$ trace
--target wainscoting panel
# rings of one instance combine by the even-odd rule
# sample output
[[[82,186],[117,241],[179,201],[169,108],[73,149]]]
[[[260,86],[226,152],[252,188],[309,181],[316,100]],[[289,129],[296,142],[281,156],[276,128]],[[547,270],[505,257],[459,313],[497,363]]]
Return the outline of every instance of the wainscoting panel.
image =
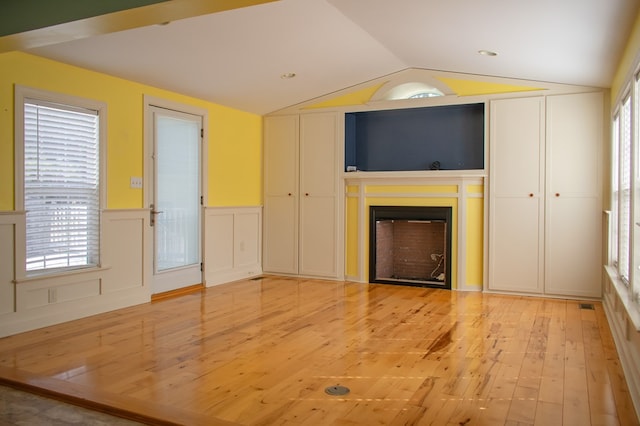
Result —
[[[100,283],[99,272],[97,271],[87,274],[79,274],[68,276],[63,280],[59,279],[53,281],[44,279],[32,282],[22,283],[18,286],[18,312],[26,312],[35,309],[50,306],[60,306],[68,302],[83,300],[94,298],[100,296]]]
[[[14,271],[15,254],[14,247],[15,223],[16,219],[15,215],[11,214],[0,213],[0,315],[15,312],[15,294]]]
[[[206,285],[210,286],[254,276],[262,274],[261,261],[262,207],[226,207],[222,208],[208,207],[205,211],[205,224],[204,259],[205,281]]]
[[[205,247],[205,264],[207,268],[207,272],[216,273],[232,270],[234,265],[234,215],[232,211],[226,213],[220,212],[213,214],[208,214],[206,222]]]
[[[16,273],[24,260],[24,228],[24,212],[0,212],[0,337],[48,326],[150,301],[150,294],[144,271],[150,270],[151,253],[145,228],[149,214],[147,209],[105,210],[102,216],[102,266],[43,276],[25,277],[23,272]]]
[[[260,264],[261,243],[260,242],[261,219],[260,210],[251,212],[241,212],[235,215],[235,219],[234,234],[238,243],[234,245],[234,257],[236,265],[242,267],[253,267]]]
[[[149,218],[148,210],[110,210],[103,213],[103,235],[104,243],[103,264],[108,270],[105,274],[101,293],[108,293],[122,291],[128,289],[138,289],[145,286],[144,277],[144,271],[152,269],[146,269],[147,261],[144,256],[151,256],[151,244],[148,249],[144,251],[145,233],[145,227]]]

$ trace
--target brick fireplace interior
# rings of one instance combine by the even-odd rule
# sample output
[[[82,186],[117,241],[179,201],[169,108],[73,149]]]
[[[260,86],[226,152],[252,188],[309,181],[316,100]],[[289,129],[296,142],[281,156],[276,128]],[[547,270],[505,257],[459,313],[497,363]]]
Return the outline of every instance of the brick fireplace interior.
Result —
[[[369,282],[376,283],[398,284],[451,289],[450,273],[451,265],[451,207],[385,206],[370,206],[370,264]]]

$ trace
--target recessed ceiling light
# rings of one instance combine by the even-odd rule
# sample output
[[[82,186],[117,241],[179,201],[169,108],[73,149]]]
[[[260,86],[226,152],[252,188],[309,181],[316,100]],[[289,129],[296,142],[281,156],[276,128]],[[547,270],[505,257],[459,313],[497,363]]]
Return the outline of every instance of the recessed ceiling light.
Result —
[[[493,57],[498,55],[497,53],[493,51],[487,50],[481,49],[483,50],[479,50],[478,52],[480,55]]]
[[[285,73],[281,75],[280,78],[285,79],[290,79],[295,77],[297,75],[294,73]]]

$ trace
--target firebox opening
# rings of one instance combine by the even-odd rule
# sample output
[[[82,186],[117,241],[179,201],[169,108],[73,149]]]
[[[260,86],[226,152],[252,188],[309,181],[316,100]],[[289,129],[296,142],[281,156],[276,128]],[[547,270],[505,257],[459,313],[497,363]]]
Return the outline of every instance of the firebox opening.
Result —
[[[370,282],[377,283],[400,284],[451,289],[450,271],[451,259],[451,231],[450,227],[451,207],[429,207],[371,206],[370,217]]]

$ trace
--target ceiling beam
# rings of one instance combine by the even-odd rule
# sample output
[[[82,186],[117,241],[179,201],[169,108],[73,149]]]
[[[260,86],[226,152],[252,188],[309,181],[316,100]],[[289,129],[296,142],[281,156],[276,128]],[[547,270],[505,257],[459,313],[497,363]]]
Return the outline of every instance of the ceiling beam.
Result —
[[[117,6],[112,5],[111,9],[97,8],[86,8],[59,14],[51,17],[51,25],[24,31],[17,33],[0,36],[0,53],[17,50],[21,50],[58,43],[145,26],[164,23],[201,15],[210,14],[245,7],[272,2],[278,0],[129,0],[116,2]],[[20,15],[25,11],[15,7],[13,18],[3,9],[3,19],[21,19]],[[34,28],[44,24],[24,22],[12,28]],[[25,6],[37,6],[36,4],[25,2]],[[76,19],[66,22],[59,22],[67,19]],[[99,15],[91,16],[96,13],[105,13]]]
[[[86,0],[82,1],[72,0],[3,0],[1,8],[0,21],[0,37],[15,34],[88,18],[163,2],[169,0],[111,0],[107,1],[95,0]]]

